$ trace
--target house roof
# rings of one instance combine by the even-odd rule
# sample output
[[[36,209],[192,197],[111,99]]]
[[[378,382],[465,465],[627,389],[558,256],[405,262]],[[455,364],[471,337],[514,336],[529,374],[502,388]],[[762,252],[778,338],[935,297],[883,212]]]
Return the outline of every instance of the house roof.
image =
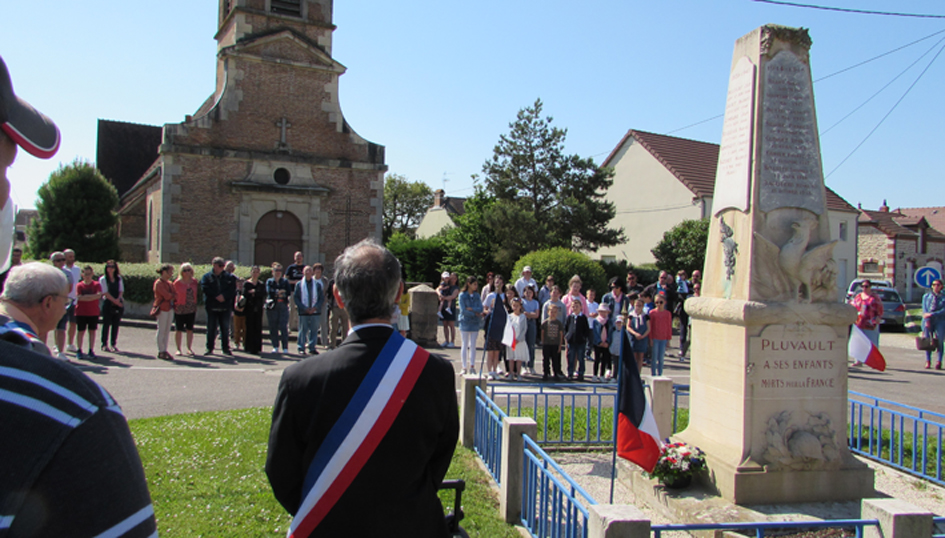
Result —
[[[466,198],[454,197],[444,197],[441,207],[446,210],[451,216],[458,215],[463,215],[465,211],[464,203],[465,205]]]
[[[930,226],[924,217],[904,214],[897,211],[887,211],[861,210],[858,220],[860,224],[873,224],[882,232],[891,237],[897,236],[902,237],[915,237],[919,235],[918,228],[924,223],[928,228],[926,234],[929,239],[945,239],[945,235]]]
[[[931,227],[941,233],[945,234],[945,207],[926,207],[922,208],[900,208],[895,211],[913,217],[924,217]]]
[[[96,165],[100,171],[116,188],[120,197],[134,185],[159,157],[158,149],[162,141],[162,127],[99,119],[98,124],[98,135]]]
[[[689,189],[698,198],[713,197],[720,145],[631,129],[627,133],[601,165],[607,167],[629,138],[633,138]],[[828,210],[857,213],[859,210],[847,202],[828,187],[826,187],[826,204]]]

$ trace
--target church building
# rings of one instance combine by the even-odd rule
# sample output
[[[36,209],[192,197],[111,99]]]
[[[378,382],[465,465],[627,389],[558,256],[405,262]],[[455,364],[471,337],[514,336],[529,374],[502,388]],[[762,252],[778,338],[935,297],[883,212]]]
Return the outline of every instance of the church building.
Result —
[[[384,147],[362,139],[345,121],[339,102],[339,77],[347,68],[332,58],[332,0],[219,0],[218,44],[215,92],[183,123],[167,123],[162,128],[109,121],[99,121],[98,167],[120,191],[120,242],[124,261],[159,263],[208,263],[214,255],[232,259],[243,265],[291,264],[294,251],[303,251],[307,263],[321,262],[329,266],[345,247],[367,237],[381,238],[383,189],[385,165]]]

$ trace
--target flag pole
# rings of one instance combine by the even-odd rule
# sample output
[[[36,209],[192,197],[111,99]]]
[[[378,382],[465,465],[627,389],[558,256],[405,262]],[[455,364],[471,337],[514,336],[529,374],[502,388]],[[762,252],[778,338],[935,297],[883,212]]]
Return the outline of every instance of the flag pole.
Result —
[[[617,364],[615,370],[617,381],[617,392],[613,407],[613,424],[612,433],[613,437],[612,466],[609,504],[614,504],[614,497],[616,473],[617,434],[619,415],[619,406],[622,384],[623,386],[622,378],[623,358],[625,350],[624,333],[628,322],[624,321],[624,328],[618,336],[620,340],[620,351]]]

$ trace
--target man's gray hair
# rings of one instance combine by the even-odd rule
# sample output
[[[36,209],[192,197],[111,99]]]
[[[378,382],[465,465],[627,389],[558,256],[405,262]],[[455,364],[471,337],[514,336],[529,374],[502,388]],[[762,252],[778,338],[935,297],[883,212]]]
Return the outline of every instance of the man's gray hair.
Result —
[[[70,284],[64,272],[57,268],[41,262],[33,262],[11,268],[3,291],[2,298],[13,303],[28,306],[40,303],[45,297],[63,293]]]
[[[60,256],[64,256],[64,252],[60,251],[55,251],[50,254],[49,259],[51,263],[56,257]]]
[[[334,276],[335,284],[344,303],[344,307],[350,318],[352,326],[372,318],[390,319],[395,304],[395,300],[401,281],[401,264],[391,252],[372,239],[366,239],[345,249],[334,263]]]

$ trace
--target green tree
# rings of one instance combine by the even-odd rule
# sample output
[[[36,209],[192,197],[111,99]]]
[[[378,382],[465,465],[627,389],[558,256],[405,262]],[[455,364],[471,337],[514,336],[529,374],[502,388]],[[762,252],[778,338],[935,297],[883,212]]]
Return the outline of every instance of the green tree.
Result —
[[[388,174],[385,179],[384,190],[383,223],[383,240],[386,244],[395,232],[399,232],[413,238],[416,230],[433,201],[434,197],[432,189],[423,182],[414,182],[409,180],[404,176],[396,174]]]
[[[39,189],[37,207],[38,215],[31,228],[29,250],[32,257],[45,258],[51,252],[71,247],[82,262],[103,262],[109,259],[118,259],[120,255],[116,230],[118,219],[116,210],[119,200],[115,187],[105,179],[92,164],[78,160],[68,165],[60,166]]]
[[[481,187],[476,186],[473,196],[466,199],[464,206],[464,214],[455,216],[454,221],[455,226],[441,232],[445,246],[445,265],[459,274],[465,276],[474,275],[482,278],[488,271],[495,271],[505,275],[511,270],[512,262],[505,265],[497,264],[495,254],[499,238],[487,224],[486,220],[496,203],[496,199],[484,191]]]
[[[651,251],[656,260],[656,266],[661,270],[667,271],[674,275],[677,270],[686,270],[690,276],[695,269],[702,270],[705,263],[705,255],[708,243],[709,219],[697,219],[695,220],[684,220],[665,233],[662,239]]]
[[[599,168],[592,159],[566,154],[564,146],[567,130],[552,126],[553,117],[541,117],[543,104],[538,98],[532,106],[520,110],[508,133],[501,135],[492,157],[483,165],[484,187],[497,201],[484,220],[501,241],[496,256],[499,262],[512,263],[527,252],[552,247],[561,247],[579,250],[596,251],[599,247],[616,245],[626,240],[622,230],[607,227],[615,215],[615,206],[604,198],[612,184],[613,170]]]
[[[550,275],[554,277],[556,283],[565,294],[568,290],[568,282],[575,275],[581,276],[582,284],[582,290],[596,289],[598,300],[608,291],[606,287],[607,275],[600,263],[591,259],[588,255],[559,247],[528,253],[516,262],[512,274],[509,278],[513,282],[519,278],[522,269],[526,266],[530,266],[533,272],[533,276],[540,284],[544,284],[544,279]]]
[[[385,246],[400,260],[408,282],[431,282],[435,286],[439,283],[439,279],[444,256],[444,247],[442,238],[436,237],[425,239],[412,239],[399,232],[395,232]]]

